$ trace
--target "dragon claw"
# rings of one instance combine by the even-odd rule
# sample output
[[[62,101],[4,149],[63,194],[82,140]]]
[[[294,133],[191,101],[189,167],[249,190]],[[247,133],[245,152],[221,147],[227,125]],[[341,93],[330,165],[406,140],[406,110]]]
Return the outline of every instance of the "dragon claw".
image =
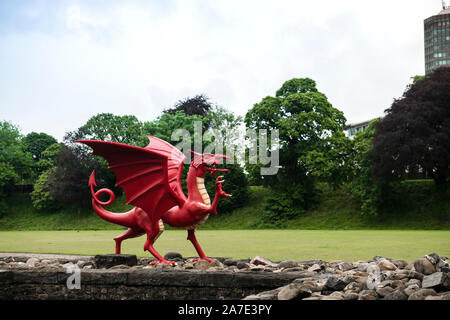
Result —
[[[170,261],[163,259],[164,260],[153,261],[150,263],[151,265],[162,264],[160,263],[164,264],[168,264],[174,266],[176,266],[177,265],[175,261]]]

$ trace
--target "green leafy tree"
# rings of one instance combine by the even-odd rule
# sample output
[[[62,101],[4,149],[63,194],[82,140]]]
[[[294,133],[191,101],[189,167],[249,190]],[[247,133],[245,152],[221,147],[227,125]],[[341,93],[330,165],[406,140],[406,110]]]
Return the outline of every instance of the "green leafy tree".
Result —
[[[386,181],[380,178],[377,178],[372,175],[373,162],[370,156],[373,146],[373,139],[376,129],[377,124],[381,120],[377,119],[370,122],[367,128],[363,131],[358,132],[353,139],[353,150],[351,164],[352,162],[354,168],[352,181],[350,185],[352,194],[358,199],[361,207],[361,214],[374,216],[378,215],[381,206],[383,202],[383,190],[388,187]]]
[[[269,96],[264,98],[250,109],[245,116],[245,123],[248,129],[279,129],[280,147],[279,151],[281,167],[276,176],[263,177],[266,183],[274,187],[278,199],[289,198],[279,208],[295,207],[305,209],[314,203],[317,195],[314,182],[316,178],[324,178],[337,185],[341,180],[339,166],[344,161],[342,151],[334,151],[334,156],[328,152],[335,147],[341,147],[347,144],[343,131],[346,120],[342,112],[332,106],[325,95],[317,90],[314,80],[307,78],[300,79],[294,78],[284,83],[276,93],[275,97]],[[334,161],[333,170],[327,176],[323,173],[326,169],[322,162],[321,168],[316,168],[317,162],[313,161],[314,157],[319,155],[329,161]],[[288,211],[285,215],[292,215]]]
[[[34,208],[39,211],[51,212],[61,208],[61,203],[55,200],[52,196],[50,192],[50,187],[48,183],[51,176],[55,174],[56,168],[55,167],[48,169],[41,174],[35,183],[33,190],[30,195],[32,202]]]
[[[225,144],[221,152],[226,153],[227,146],[236,143],[235,137],[227,133],[234,129],[237,129],[242,122],[241,118],[236,116],[229,111],[222,107],[214,106],[208,110],[207,115],[203,117],[199,115],[186,115],[183,110],[179,110],[173,114],[168,113],[164,113],[154,121],[144,123],[144,132],[148,135],[155,136],[176,145],[172,139],[172,133],[178,129],[184,129],[188,131],[191,138],[190,145],[194,146],[194,125],[196,121],[200,122],[203,134],[208,128],[215,129],[219,134],[215,136],[220,140],[216,142]],[[234,164],[227,164],[221,165],[221,168],[226,168],[230,170],[223,174],[227,182],[224,186],[226,192],[233,195],[232,198],[222,199],[219,205],[220,212],[228,212],[244,204],[248,198],[247,180],[243,169],[235,158]],[[210,179],[206,178],[206,187],[210,195],[215,193],[215,179]],[[182,188],[187,192],[185,181],[190,164],[186,164],[183,171]],[[215,139],[210,139],[202,140],[202,150]]]
[[[138,120],[134,115],[125,115],[121,116],[108,113],[101,113],[92,117],[82,126],[76,130],[67,133],[64,137],[64,143],[71,149],[73,153],[84,158],[90,157],[92,150],[86,145],[79,143],[75,143],[76,140],[98,140],[116,142],[143,147],[147,145],[148,141],[143,132],[143,123]],[[108,164],[106,160],[101,157],[94,157],[99,165],[97,170],[98,175],[104,177],[105,182],[107,187],[118,193],[123,191],[119,188],[115,188],[116,178],[113,172],[107,168]]]
[[[202,131],[205,132],[207,127],[205,118],[199,115],[189,115],[185,114],[183,110],[177,110],[174,114],[168,113],[164,113],[155,120],[153,121],[145,122],[143,126],[144,127],[143,131],[145,136],[154,136],[161,139],[173,144],[172,136],[173,132],[178,129],[184,129],[188,131],[191,137],[191,146],[194,142],[194,134],[195,122],[201,122]],[[148,139],[145,143],[148,144]]]
[[[108,113],[101,113],[90,118],[79,130],[84,135],[84,139],[109,141],[138,146],[144,146],[147,142],[143,137],[143,125],[134,115],[125,115],[121,116]]]
[[[61,143],[54,143],[44,150],[41,154],[40,160],[38,161],[36,165],[39,169],[40,172],[43,172],[47,170],[56,166],[57,162],[57,157],[59,153],[60,149],[62,145]]]
[[[32,154],[33,160],[37,162],[41,159],[41,155],[43,151],[47,149],[51,144],[57,143],[57,140],[53,137],[45,133],[41,132],[42,133],[31,132],[25,136],[24,140],[27,146],[27,150]]]
[[[12,192],[12,188],[16,183],[23,182],[30,178],[32,173],[31,169],[33,161],[31,154],[26,151],[27,147],[23,140],[18,128],[9,122],[3,120],[0,124],[0,215],[6,212],[5,198]]]

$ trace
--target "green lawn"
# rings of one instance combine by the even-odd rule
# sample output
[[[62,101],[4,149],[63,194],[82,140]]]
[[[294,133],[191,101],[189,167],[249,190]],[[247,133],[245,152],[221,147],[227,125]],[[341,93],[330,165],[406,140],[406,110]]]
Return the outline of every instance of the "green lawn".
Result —
[[[411,230],[406,231],[390,230],[197,230],[197,237],[205,252],[209,256],[243,258],[251,258],[258,255],[274,260],[290,259],[297,260],[320,259],[327,261],[336,260],[354,261],[370,259],[376,255],[405,260],[410,262],[426,254],[435,252],[442,256],[450,256],[450,231],[444,230],[431,231]],[[99,231],[0,231],[0,252],[30,252],[72,254],[99,254],[114,253],[115,244],[112,238],[121,233],[121,230],[103,230]],[[169,251],[179,252],[185,257],[196,256],[196,252],[186,237],[186,232],[182,230],[166,230],[156,242],[155,248],[163,255]],[[135,254],[142,257],[150,255],[143,251],[145,236],[124,241],[122,247],[122,253]]]

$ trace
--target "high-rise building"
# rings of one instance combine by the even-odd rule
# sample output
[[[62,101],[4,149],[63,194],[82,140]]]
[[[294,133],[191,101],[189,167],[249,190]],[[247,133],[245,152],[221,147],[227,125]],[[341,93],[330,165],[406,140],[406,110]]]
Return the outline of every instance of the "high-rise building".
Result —
[[[450,6],[446,6],[444,1],[442,1],[442,11],[435,15],[424,20],[424,33],[425,55],[425,74],[428,74],[438,67],[446,65],[450,66]]]

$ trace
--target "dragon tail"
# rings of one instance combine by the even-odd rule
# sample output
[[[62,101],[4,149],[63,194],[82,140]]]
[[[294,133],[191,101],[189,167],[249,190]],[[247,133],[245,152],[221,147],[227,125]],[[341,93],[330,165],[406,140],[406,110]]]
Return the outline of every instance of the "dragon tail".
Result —
[[[93,187],[96,186],[95,177],[95,169],[91,174],[89,181],[89,185],[91,189],[91,194],[93,198],[92,203],[93,208],[97,215],[103,219],[109,222],[127,227],[132,228],[136,226],[134,215],[135,208],[134,208],[127,212],[123,213],[114,213],[107,210],[102,207],[105,206],[109,206],[114,202],[115,198],[114,193],[110,189],[104,188],[99,190],[95,192]],[[108,194],[109,198],[108,201],[103,202],[98,199],[104,193]]]

